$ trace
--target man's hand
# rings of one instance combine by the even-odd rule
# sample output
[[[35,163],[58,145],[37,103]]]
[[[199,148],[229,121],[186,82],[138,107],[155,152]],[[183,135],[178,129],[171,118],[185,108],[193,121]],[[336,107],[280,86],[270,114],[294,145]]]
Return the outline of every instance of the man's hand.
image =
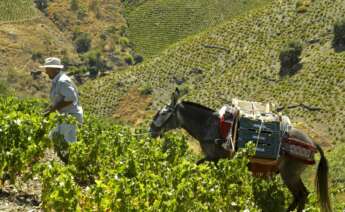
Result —
[[[49,115],[49,114],[55,111],[53,106],[51,105],[49,106],[48,107],[48,108],[43,111],[42,114],[44,117],[50,116]]]

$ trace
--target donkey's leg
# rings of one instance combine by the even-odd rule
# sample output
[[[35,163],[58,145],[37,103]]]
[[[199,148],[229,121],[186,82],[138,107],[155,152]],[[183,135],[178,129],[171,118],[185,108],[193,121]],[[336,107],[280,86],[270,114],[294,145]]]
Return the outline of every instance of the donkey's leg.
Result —
[[[196,162],[197,165],[199,165],[203,163],[205,163],[203,162],[210,160],[206,157],[205,157],[201,159]]]
[[[292,193],[293,197],[293,201],[289,206],[287,210],[288,211],[293,211],[298,205],[298,192],[299,194],[295,181],[292,181],[292,180],[288,174],[281,171],[280,173],[285,185],[286,185],[291,193]]]
[[[298,212],[302,212],[305,207],[305,206],[307,199],[309,193],[307,189],[304,185],[301,179],[299,181],[292,184],[288,185],[289,190],[291,191],[294,197],[294,199],[292,203],[289,207],[287,211],[292,211],[298,206],[297,210]]]
[[[298,210],[296,211],[301,212],[302,212],[304,208],[307,201],[308,196],[309,192],[305,186],[301,179],[300,178],[298,188],[300,189],[299,194],[299,201]]]
[[[307,189],[306,188],[301,180],[300,175],[303,170],[304,170],[305,166],[305,165],[299,162],[286,158],[284,158],[281,163],[279,168],[281,176],[283,180],[285,185],[286,185],[293,196],[293,201],[289,206],[287,211],[292,211],[298,207],[298,211],[302,211],[304,208],[305,203],[307,199],[308,193]]]

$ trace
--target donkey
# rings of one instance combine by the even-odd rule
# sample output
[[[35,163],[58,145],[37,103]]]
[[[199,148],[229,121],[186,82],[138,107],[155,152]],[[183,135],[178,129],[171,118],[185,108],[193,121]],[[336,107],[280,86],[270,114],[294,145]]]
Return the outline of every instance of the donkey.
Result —
[[[191,136],[198,140],[205,157],[196,163],[200,164],[206,161],[212,161],[216,162],[220,159],[224,158],[228,158],[229,153],[220,145],[214,141],[221,138],[219,127],[219,116],[217,112],[199,104],[185,101],[178,102],[180,95],[177,88],[176,91],[172,94],[171,103],[165,106],[160,110],[155,115],[150,126],[150,131],[151,137],[155,138],[160,136],[170,130],[181,128],[185,129]],[[308,191],[301,179],[301,175],[307,165],[300,161],[281,155],[278,169],[283,181],[293,196],[293,200],[286,211],[294,211],[297,207],[297,211],[303,211],[307,200]],[[289,133],[289,137],[295,138],[309,144],[315,145],[321,156],[317,169],[317,173],[315,179],[315,184],[320,205],[322,212],[327,212],[331,211],[331,206],[328,191],[328,164],[323,151],[320,146],[311,140],[307,135],[300,131],[293,128]]]

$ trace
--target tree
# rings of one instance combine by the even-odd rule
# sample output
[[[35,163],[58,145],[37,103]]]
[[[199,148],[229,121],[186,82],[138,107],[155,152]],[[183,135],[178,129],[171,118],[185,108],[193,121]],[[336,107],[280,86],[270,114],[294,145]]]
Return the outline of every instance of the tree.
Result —
[[[92,50],[82,56],[82,59],[90,73],[91,77],[95,77],[97,76],[99,72],[104,72],[107,68],[106,62],[102,57],[101,52],[98,50]]]
[[[344,48],[345,46],[345,19],[341,19],[343,20],[338,20],[335,24],[333,30],[334,36],[333,43],[333,47],[336,48]]]
[[[79,4],[78,0],[70,0],[70,6],[71,10],[76,11],[79,9]]]
[[[302,52],[302,44],[298,41],[291,41],[281,50],[280,55],[280,59],[281,65],[282,67],[291,68],[295,65],[299,63],[300,59],[301,58],[299,58]]]
[[[48,0],[34,0],[34,4],[35,3],[37,8],[42,11],[45,11],[48,6]]]
[[[91,47],[91,39],[89,34],[84,32],[76,32],[74,36],[74,42],[75,48],[78,53],[84,53],[88,51]]]
[[[295,65],[298,65],[300,61],[300,56],[302,52],[302,43],[299,41],[291,41],[287,43],[280,52],[280,59],[281,67],[280,74],[282,75],[289,74],[293,74],[300,68]]]

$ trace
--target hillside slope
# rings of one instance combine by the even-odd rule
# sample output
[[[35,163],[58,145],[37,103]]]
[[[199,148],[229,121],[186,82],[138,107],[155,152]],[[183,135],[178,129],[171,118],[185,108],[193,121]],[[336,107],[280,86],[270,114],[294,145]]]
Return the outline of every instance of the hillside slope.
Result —
[[[44,56],[53,56],[51,55],[61,56],[65,55],[73,59],[77,57],[72,44],[69,39],[65,37],[51,21],[36,9],[32,1],[27,0],[21,1],[1,1],[0,6],[0,84],[4,84],[16,91],[17,95],[26,96],[38,96],[42,97],[47,95],[49,91],[49,83],[44,77],[34,81],[30,75],[31,71],[37,70]]]
[[[121,0],[106,0],[101,2],[92,0],[84,1],[76,1],[74,6],[70,0],[64,0],[46,1],[49,3],[38,10],[33,0],[16,0],[12,1],[0,1],[0,86],[5,87],[10,87],[15,91],[16,95],[25,96],[33,96],[46,97],[49,91],[49,81],[40,75],[35,75],[36,80],[34,80],[30,73],[37,71],[39,66],[45,57],[54,56],[61,57],[66,67],[65,70],[71,74],[77,74],[81,82],[93,73],[92,77],[100,73],[107,71],[112,71],[135,63],[135,54],[129,46],[129,41],[124,35],[126,27],[126,21],[122,16],[123,8]],[[84,51],[79,51],[81,45]]]
[[[65,36],[69,38],[75,43],[76,43],[78,39],[83,38],[83,34],[91,40],[89,50],[83,51],[78,51],[86,64],[87,62],[88,52],[99,53],[106,69],[111,70],[128,65],[125,61],[126,57],[131,57],[132,51],[129,46],[129,42],[124,34],[127,27],[127,23],[123,16],[123,6],[120,0],[106,0],[100,1],[90,0],[76,1],[74,6],[70,0],[55,0],[50,3],[47,9],[47,15],[58,28],[63,32]],[[86,57],[82,55],[86,53]]]
[[[225,103],[229,103],[233,97],[249,100],[264,101],[271,101],[280,106],[302,104],[322,109],[313,111],[300,107],[283,110],[294,122],[303,121],[309,125],[312,130],[316,131],[325,142],[344,142],[345,130],[343,126],[345,119],[343,108],[345,101],[345,71],[345,52],[336,53],[331,47],[333,25],[337,18],[342,16],[345,10],[345,2],[338,0],[314,0],[305,13],[297,13],[296,1],[283,2],[277,1],[265,9],[256,10],[225,23],[216,29],[185,40],[173,46],[159,56],[141,65],[87,84],[83,89],[83,101],[88,111],[101,115],[110,116],[115,115],[116,106],[121,104],[121,100],[127,98],[126,93],[129,88],[148,89],[153,89],[152,102],[145,107],[141,106],[137,111],[157,109],[167,102],[170,94],[178,84],[188,93],[184,98],[217,108]],[[294,76],[280,77],[279,53],[282,46],[291,39],[301,39],[304,43],[304,49],[302,55],[302,67]]]
[[[211,27],[215,26],[240,14],[245,13],[254,8],[258,8],[266,4],[272,0],[219,0],[215,1],[201,0],[152,0],[150,1],[125,1],[126,6],[126,17],[129,25],[128,32],[128,37],[134,44],[136,50],[145,57],[151,58],[172,44],[188,36],[198,33]]]

